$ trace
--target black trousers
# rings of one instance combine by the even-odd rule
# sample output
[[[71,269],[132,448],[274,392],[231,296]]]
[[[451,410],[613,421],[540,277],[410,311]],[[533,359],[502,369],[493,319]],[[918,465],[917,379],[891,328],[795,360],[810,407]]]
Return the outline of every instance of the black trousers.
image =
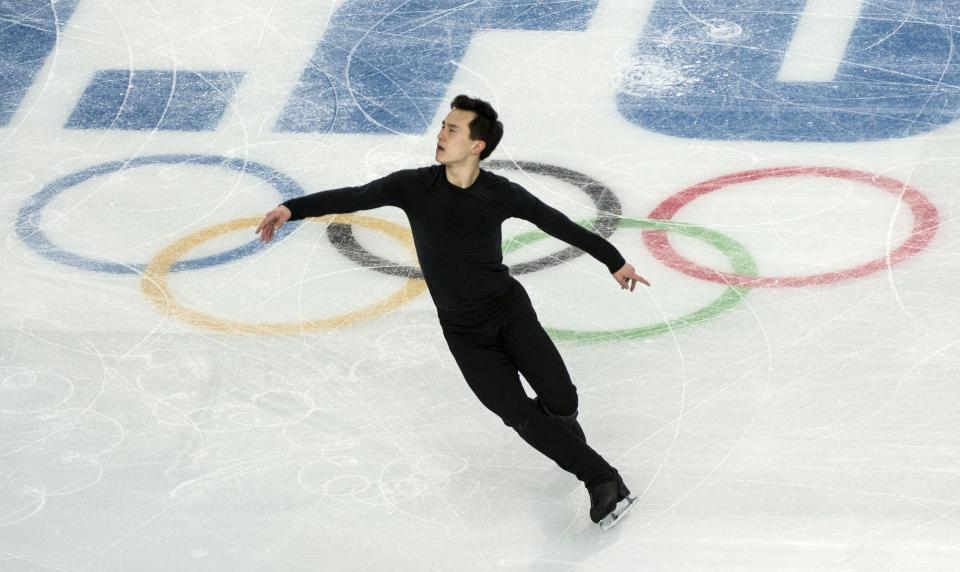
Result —
[[[468,385],[485,407],[497,415],[527,443],[585,483],[610,477],[611,466],[578,435],[569,422],[561,418],[576,415],[578,408],[577,390],[555,345],[544,330],[524,289],[517,283],[511,292],[481,316],[468,316],[442,312],[438,313],[444,337]],[[540,403],[527,397],[519,377],[521,373],[537,395]]]

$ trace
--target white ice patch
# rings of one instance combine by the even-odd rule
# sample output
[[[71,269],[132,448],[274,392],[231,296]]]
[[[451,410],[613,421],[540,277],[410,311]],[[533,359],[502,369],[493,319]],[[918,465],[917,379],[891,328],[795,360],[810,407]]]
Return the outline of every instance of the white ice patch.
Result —
[[[638,55],[636,59],[625,67],[616,78],[616,87],[623,93],[642,96],[671,94],[681,96],[685,88],[700,81],[696,74],[696,67],[668,62],[663,57]]]
[[[708,36],[716,40],[729,40],[743,36],[743,29],[738,23],[720,19],[713,19],[704,22],[706,32]]]

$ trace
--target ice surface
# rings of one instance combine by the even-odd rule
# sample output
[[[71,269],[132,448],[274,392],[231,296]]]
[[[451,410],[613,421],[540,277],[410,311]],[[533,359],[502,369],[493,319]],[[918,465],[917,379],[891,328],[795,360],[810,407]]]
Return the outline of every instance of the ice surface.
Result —
[[[0,570],[928,570],[955,570],[960,554],[960,284],[956,54],[958,2],[870,1],[854,11],[795,1],[613,0],[596,3],[544,2],[48,1],[0,2],[0,166],[4,188],[0,196]],[[641,220],[684,189],[736,173],[763,173],[706,191],[675,212],[688,231],[664,226],[680,265],[778,277],[830,276],[814,285],[741,288],[688,275],[650,253],[641,228],[619,228],[609,238],[653,285],[630,294],[620,291],[600,263],[584,256],[521,277],[545,326],[552,330],[581,395],[581,422],[592,445],[616,465],[638,500],[628,520],[606,534],[588,520],[589,500],[581,484],[527,446],[473,398],[446,349],[429,296],[407,279],[374,271],[343,256],[327,236],[327,222],[304,223],[271,247],[223,256],[253,239],[252,226],[216,226],[265,213],[285,195],[361,183],[392,171],[432,163],[435,132],[449,99],[460,92],[487,98],[499,108],[507,131],[494,159],[550,164],[580,173],[615,192],[625,218]],[[598,216],[584,187],[548,174],[506,168],[500,171],[579,222]],[[385,208],[361,214],[381,221],[353,228],[357,244],[396,265],[413,265],[400,210]],[[333,131],[292,126],[298,105],[350,110]],[[647,113],[696,113],[698,105],[716,115],[681,126],[704,137],[672,136]],[[788,51],[801,62],[780,82],[776,65],[743,83],[744,54],[779,63]],[[564,247],[554,239],[531,240],[505,257],[511,265],[539,259]],[[344,73],[319,92],[316,56],[345,49],[359,68],[334,58],[322,65]],[[108,69],[114,77],[141,78],[124,93],[112,84],[103,117],[95,85]],[[396,135],[380,128],[392,110],[425,119],[426,131],[407,121]],[[870,20],[824,27],[818,44],[811,22],[863,16]],[[184,259],[209,261],[205,268],[166,272],[162,267]],[[510,220],[504,236],[532,236],[529,222]],[[833,174],[775,175],[786,167],[832,169]],[[397,308],[370,317],[362,310],[393,298]],[[802,43],[779,27],[799,24],[804,22]],[[821,141],[798,118],[827,126]],[[340,26],[322,51],[318,46],[331,21]],[[282,324],[282,336],[244,327]],[[724,76],[738,89],[709,91]],[[895,259],[891,253],[911,240],[917,246]],[[70,123],[79,108],[90,122]],[[750,130],[732,122],[752,116]],[[911,189],[929,202],[910,203]]]

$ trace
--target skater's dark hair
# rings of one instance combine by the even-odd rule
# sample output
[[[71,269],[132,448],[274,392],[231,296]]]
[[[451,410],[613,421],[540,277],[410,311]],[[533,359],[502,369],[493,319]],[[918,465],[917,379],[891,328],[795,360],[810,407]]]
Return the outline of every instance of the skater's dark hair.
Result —
[[[480,160],[486,159],[492,153],[499,143],[503,135],[503,125],[498,119],[498,114],[488,102],[460,94],[451,101],[451,109],[456,109],[475,112],[476,116],[469,124],[470,138],[474,140],[481,140],[485,142],[485,147],[479,156]]]

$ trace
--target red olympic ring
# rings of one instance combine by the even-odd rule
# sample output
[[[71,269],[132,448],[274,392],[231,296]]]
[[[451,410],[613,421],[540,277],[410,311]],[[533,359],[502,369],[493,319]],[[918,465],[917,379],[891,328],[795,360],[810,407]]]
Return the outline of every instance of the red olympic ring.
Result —
[[[799,287],[828,284],[861,277],[886,269],[919,252],[931,242],[939,224],[939,215],[935,206],[919,191],[896,179],[870,173],[842,168],[797,166],[750,170],[714,178],[697,184],[667,198],[654,208],[647,218],[669,221],[683,207],[697,198],[730,185],[755,181],[767,178],[806,175],[846,179],[864,183],[892,193],[910,207],[914,216],[913,229],[904,243],[884,257],[850,269],[806,276],[756,277],[718,271],[700,265],[680,255],[669,242],[666,232],[659,230],[643,231],[643,239],[646,246],[655,257],[669,267],[695,278],[735,286],[751,287]]]

